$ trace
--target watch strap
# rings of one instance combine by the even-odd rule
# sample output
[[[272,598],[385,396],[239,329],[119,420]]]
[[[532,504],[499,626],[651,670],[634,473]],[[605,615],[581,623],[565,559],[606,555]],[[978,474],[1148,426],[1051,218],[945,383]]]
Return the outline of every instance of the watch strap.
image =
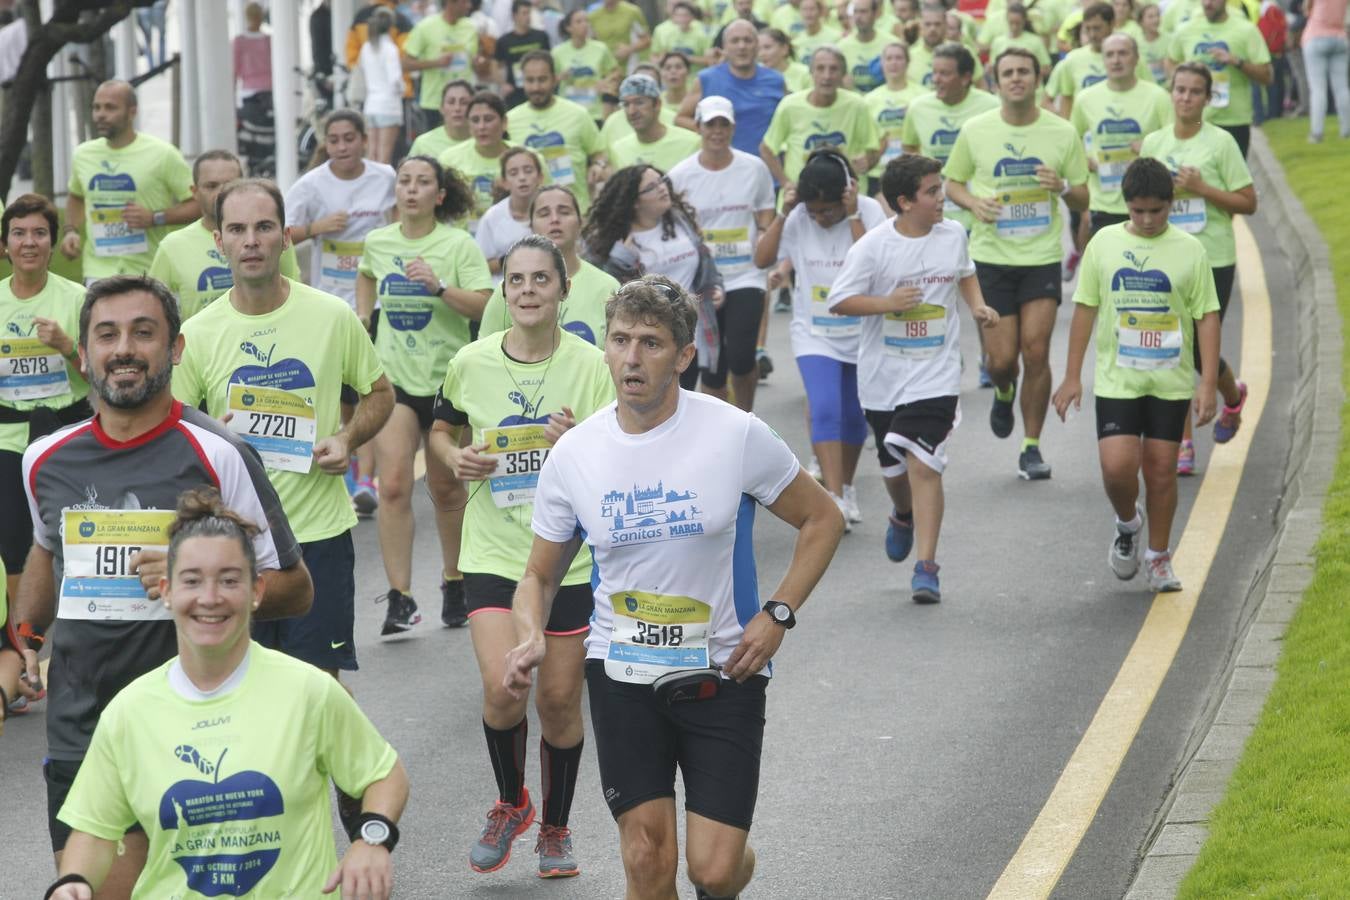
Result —
[[[367,822],[376,821],[385,825],[389,831],[388,838],[380,845],[392,853],[400,838],[400,833],[396,824],[387,817],[375,812],[363,812],[355,821],[353,840],[361,839],[361,830]]]
[[[780,625],[787,629],[795,627],[796,622],[795,613],[789,605],[781,601],[771,600],[765,603],[762,608],[770,617],[775,623]],[[780,618],[776,613],[778,609],[786,610],[787,614],[786,618]]]

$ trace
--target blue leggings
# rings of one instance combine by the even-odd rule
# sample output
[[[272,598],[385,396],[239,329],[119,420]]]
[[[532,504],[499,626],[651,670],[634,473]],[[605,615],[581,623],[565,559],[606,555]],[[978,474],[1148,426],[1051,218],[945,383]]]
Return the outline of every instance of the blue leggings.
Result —
[[[859,401],[856,364],[842,362],[822,355],[804,355],[796,358],[810,407],[811,439],[813,443],[836,441],[861,447],[867,436],[868,426]]]

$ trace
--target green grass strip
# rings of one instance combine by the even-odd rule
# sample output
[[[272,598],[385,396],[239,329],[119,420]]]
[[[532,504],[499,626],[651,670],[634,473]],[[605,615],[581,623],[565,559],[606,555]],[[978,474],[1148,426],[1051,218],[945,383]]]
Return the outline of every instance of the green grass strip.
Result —
[[[1349,402],[1341,411],[1342,433],[1335,471],[1323,511],[1325,525],[1317,546],[1314,578],[1287,632],[1275,684],[1221,803],[1211,817],[1209,838],[1181,888],[1180,898],[1350,898],[1350,437]],[[1330,251],[1343,328],[1350,322],[1350,142],[1331,137],[1321,144],[1308,144],[1306,119],[1270,121],[1263,127],[1291,187],[1323,235]],[[1342,359],[1342,383],[1350,390],[1350,366]],[[1279,295],[1272,297],[1277,316],[1282,305]]]

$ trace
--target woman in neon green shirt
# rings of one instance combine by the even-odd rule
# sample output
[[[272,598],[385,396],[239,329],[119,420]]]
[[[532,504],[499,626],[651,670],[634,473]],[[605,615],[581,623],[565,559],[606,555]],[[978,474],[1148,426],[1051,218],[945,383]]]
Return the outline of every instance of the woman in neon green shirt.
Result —
[[[495,202],[500,172],[500,160],[510,144],[505,140],[506,126],[506,106],[497,94],[481,92],[470,101],[467,117],[472,139],[445,151],[438,159],[443,167],[453,170],[471,187],[473,202],[467,218],[467,228],[471,235],[476,233],[478,221]]]
[[[605,322],[605,303],[619,289],[619,282],[612,276],[579,256],[579,237],[583,222],[575,196],[569,188],[558,185],[548,185],[540,189],[530,201],[528,216],[532,233],[546,237],[556,245],[563,255],[571,285],[567,297],[560,310],[560,323],[563,329],[596,346],[603,347],[606,333]],[[499,284],[489,299],[481,320],[480,337],[506,330],[511,324],[502,288]]]
[[[387,601],[396,605],[411,594],[414,521],[411,507],[414,457],[431,426],[434,397],[449,361],[470,341],[470,321],[478,319],[493,285],[483,253],[467,233],[446,223],[463,215],[471,201],[467,187],[427,157],[409,157],[398,166],[395,192],[399,221],[370,233],[358,272],[358,311],[367,312],[379,298],[383,312],[375,338],[376,352],[394,386],[396,402],[393,412],[373,441],[381,507],[378,526],[383,561],[390,588]],[[460,589],[458,561],[465,492],[450,471],[428,455],[426,483],[436,509],[435,520],[441,543],[443,611],[455,604]]]
[[[758,47],[758,59],[760,64],[777,71],[784,76],[787,92],[791,93],[812,88],[813,83],[809,69],[795,59],[795,52],[789,37],[782,29],[770,28],[760,32]]]
[[[598,123],[603,121],[607,111],[602,100],[603,95],[617,93],[617,78],[622,76],[622,70],[609,47],[591,37],[589,18],[584,8],[578,8],[563,19],[559,31],[569,39],[551,50],[558,75],[558,94],[584,107]]]
[[[663,106],[678,111],[686,96],[691,76],[690,60],[680,51],[669,51],[659,58],[660,82],[664,90],[662,98]]]
[[[568,278],[561,252],[546,238],[532,234],[520,240],[503,260],[504,284],[512,325],[505,333],[477,341],[452,360],[439,393],[428,455],[473,486],[466,508],[462,561],[472,637],[483,686],[483,728],[498,792],[481,836],[470,852],[470,867],[479,872],[494,872],[506,864],[515,838],[530,827],[536,808],[525,785],[526,697],[515,698],[503,688],[506,655],[518,642],[510,610],[517,583],[524,577],[533,537],[531,529],[534,489],[551,448],[569,428],[611,402],[615,394],[603,353],[559,327],[559,308],[568,295]],[[541,728],[542,821],[537,846],[540,878],[577,876],[568,821],[584,736],[581,708],[584,643],[593,609],[590,552],[583,548],[562,574],[545,632],[547,649],[535,697]]]
[[[148,861],[133,890],[133,897],[206,896],[315,896],[341,886],[341,895],[386,899],[392,888],[391,852],[399,839],[396,823],[408,798],[408,778],[399,758],[338,682],[321,670],[250,641],[250,626],[264,587],[254,557],[255,526],[224,507],[216,490],[202,489],[183,494],[172,527],[161,594],[177,628],[178,657],[132,682],[112,700],[100,719],[86,757],[59,816],[74,829],[62,855],[59,879],[46,895],[57,900],[88,900],[106,877],[125,829],[139,822],[149,841]],[[331,828],[329,778],[362,802],[359,831],[339,864]]]

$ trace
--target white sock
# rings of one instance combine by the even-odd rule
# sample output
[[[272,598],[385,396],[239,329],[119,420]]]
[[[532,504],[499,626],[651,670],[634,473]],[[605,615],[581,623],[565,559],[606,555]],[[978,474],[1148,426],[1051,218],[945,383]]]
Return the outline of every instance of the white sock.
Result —
[[[1127,533],[1132,534],[1137,533],[1142,526],[1142,518],[1136,509],[1134,517],[1129,521],[1122,521],[1117,517],[1116,521],[1118,529]]]
[[[1145,550],[1145,560],[1150,562],[1157,558],[1169,555],[1170,550],[1156,551],[1150,548]]]

